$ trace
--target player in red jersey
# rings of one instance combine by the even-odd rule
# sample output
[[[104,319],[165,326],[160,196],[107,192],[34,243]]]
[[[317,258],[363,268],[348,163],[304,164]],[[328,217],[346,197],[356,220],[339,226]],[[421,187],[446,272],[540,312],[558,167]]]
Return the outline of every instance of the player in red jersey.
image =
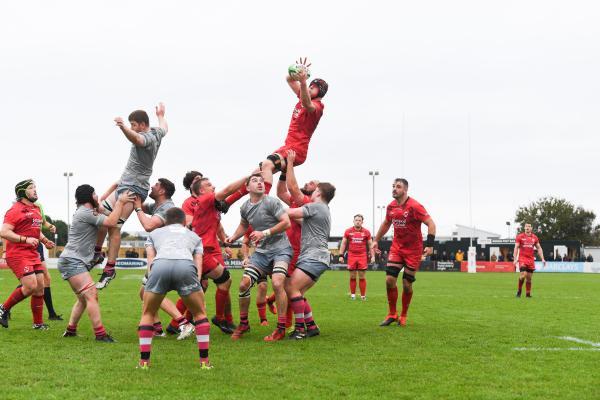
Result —
[[[209,178],[203,177],[194,181],[192,185],[192,192],[197,201],[192,222],[193,231],[201,237],[204,249],[203,260],[203,277],[211,278],[217,287],[215,296],[216,308],[216,315],[210,320],[225,333],[231,334],[235,328],[230,309],[231,300],[229,292],[231,284],[230,274],[225,266],[218,238],[218,233],[220,225],[221,212],[216,209],[217,202],[223,200],[232,193],[240,188],[245,183],[247,176],[230,184],[223,189],[217,192]]]
[[[259,278],[257,282],[257,293],[256,304],[261,326],[268,326],[268,322],[266,314],[267,302],[267,298],[266,294],[268,289],[267,278]],[[250,253],[250,247],[251,243],[250,236],[254,229],[250,225],[242,238],[241,252],[244,258],[243,261],[243,267],[245,268],[249,265]],[[269,306],[271,312],[275,314],[276,312],[272,303]]]
[[[286,170],[287,150],[294,150],[296,155],[292,164],[296,166],[303,164],[307,158],[309,143],[323,114],[324,108],[322,100],[328,90],[328,84],[322,79],[314,79],[308,85],[308,67],[312,64],[307,64],[307,58],[296,63],[304,65],[300,72],[292,76],[288,75],[286,79],[289,86],[299,100],[294,108],[284,145],[277,149],[261,163],[261,171],[265,182],[272,182],[274,173]],[[227,206],[232,204],[247,193],[244,186],[239,191],[235,193],[226,200]],[[267,185],[265,189],[268,195],[271,187]]]
[[[360,214],[356,214],[353,219],[354,225],[345,231],[340,248],[340,253],[339,262],[343,264],[345,250],[348,249],[348,256],[347,267],[350,274],[350,282],[351,300],[355,299],[357,272],[358,274],[360,291],[362,301],[366,300],[366,289],[367,285],[366,278],[366,273],[368,265],[368,253],[370,253],[370,259],[371,263],[375,263],[375,254],[373,250],[373,243],[371,234],[367,229],[363,228],[364,217]]]
[[[33,329],[47,330],[49,326],[43,323],[44,285],[43,269],[37,249],[40,242],[48,249],[54,248],[54,243],[46,238],[41,231],[43,221],[40,209],[34,204],[38,199],[35,183],[30,179],[19,182],[15,187],[16,201],[6,214],[0,232],[0,236],[7,240],[6,259],[7,263],[20,282],[22,286],[16,288],[0,307],[0,325],[6,328],[8,327],[8,314],[13,306],[31,295],[31,308],[33,316]]]
[[[373,250],[378,252],[378,243],[393,224],[394,228],[394,236],[388,259],[386,270],[386,285],[389,309],[387,317],[379,326],[388,326],[397,320],[400,326],[406,326],[407,313],[413,294],[413,285],[421,260],[425,256],[432,254],[436,230],[436,225],[423,206],[415,200],[408,196],[408,181],[402,178],[396,178],[393,184],[392,195],[394,199],[387,207],[386,218],[382,223],[373,242]],[[397,278],[402,269],[404,269],[403,277],[402,310],[399,320],[396,308],[398,295]],[[428,225],[427,239],[424,250],[421,229],[422,224]]]
[[[546,263],[538,237],[532,233],[532,226],[530,223],[526,223],[524,227],[525,232],[518,234],[515,240],[514,255],[514,263],[517,269],[519,267],[520,275],[518,285],[518,289],[516,297],[521,297],[523,282],[526,281],[526,297],[530,298],[531,296],[532,277],[535,270],[535,257],[534,253],[536,249],[545,267]]]

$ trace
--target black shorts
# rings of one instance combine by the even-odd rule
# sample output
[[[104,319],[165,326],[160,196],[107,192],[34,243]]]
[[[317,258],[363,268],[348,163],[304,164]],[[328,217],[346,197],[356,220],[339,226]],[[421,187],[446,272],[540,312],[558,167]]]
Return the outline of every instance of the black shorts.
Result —
[[[527,267],[520,267],[519,270],[521,272],[526,272],[531,273],[535,272],[535,268]]]

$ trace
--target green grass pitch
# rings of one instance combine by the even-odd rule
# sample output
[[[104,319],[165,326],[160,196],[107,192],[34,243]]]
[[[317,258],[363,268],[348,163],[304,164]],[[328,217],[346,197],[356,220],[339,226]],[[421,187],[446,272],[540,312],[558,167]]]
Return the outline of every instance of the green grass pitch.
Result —
[[[118,277],[100,296],[104,322],[108,331],[119,341],[115,344],[96,343],[86,316],[82,320],[78,338],[61,338],[66,323],[50,322],[50,331],[33,331],[28,300],[14,307],[9,329],[0,329],[0,399],[7,399],[273,399],[323,399],[327,398],[378,399],[575,399],[600,398],[600,323],[598,308],[600,301],[600,275],[568,274],[535,274],[532,299],[515,299],[517,274],[418,273],[407,327],[377,327],[387,311],[383,272],[368,272],[368,301],[351,301],[348,296],[348,273],[332,271],[327,273],[307,295],[323,335],[300,342],[288,341],[266,343],[261,339],[273,329],[275,318],[269,313],[271,327],[258,326],[254,296],[250,317],[252,331],[240,341],[234,342],[212,327],[210,355],[215,369],[206,372],[199,369],[194,338],[179,343],[174,337],[154,338],[150,371],[135,370],[139,355],[136,330],[140,313],[139,288],[142,271],[118,271]],[[54,303],[58,311],[68,317],[74,298],[67,284],[52,270]],[[16,280],[9,270],[0,272],[0,302],[16,286]],[[208,293],[208,316],[213,314],[215,289],[212,283]],[[234,271],[232,287],[237,288],[241,271]],[[568,341],[565,336],[592,343]],[[237,321],[237,300],[234,294],[235,317]]]

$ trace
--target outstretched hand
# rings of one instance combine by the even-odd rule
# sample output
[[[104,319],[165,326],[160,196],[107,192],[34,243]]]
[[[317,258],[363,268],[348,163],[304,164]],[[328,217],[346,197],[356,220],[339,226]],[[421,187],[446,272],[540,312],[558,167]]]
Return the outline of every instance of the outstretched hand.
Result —
[[[164,103],[160,102],[156,108],[156,114],[158,118],[164,117],[165,113],[165,107]]]

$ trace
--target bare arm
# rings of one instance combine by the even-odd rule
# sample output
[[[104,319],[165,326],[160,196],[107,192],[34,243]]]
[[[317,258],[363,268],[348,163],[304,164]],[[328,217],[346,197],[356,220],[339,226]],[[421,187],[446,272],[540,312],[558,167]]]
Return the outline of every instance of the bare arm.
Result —
[[[518,263],[518,257],[520,250],[520,246],[518,242],[515,242],[515,245],[513,253],[513,262],[516,266]]]
[[[118,186],[118,182],[114,182],[105,192],[100,198],[100,201],[102,201],[106,199],[115,191]]]
[[[382,238],[388,231],[391,226],[391,222],[386,220],[384,220],[380,226],[376,235],[374,239],[373,238],[372,251],[375,252],[379,252],[378,245],[379,242]]]
[[[219,227],[217,233],[218,239],[223,243],[225,243],[227,236],[221,223],[219,223]]]
[[[244,237],[242,241],[241,252],[245,260],[249,258],[250,249],[249,242],[250,242],[248,238],[246,237]]]
[[[290,218],[286,212],[283,212],[279,218],[279,222],[274,226],[264,231],[255,231],[250,234],[250,240],[256,243],[266,237],[283,232],[289,228],[291,224],[290,222]]]
[[[536,244],[536,248],[539,256],[541,260],[544,264],[545,266],[546,262],[546,261],[544,257],[542,248],[539,242]]]
[[[431,218],[429,218],[423,222],[428,228],[428,235],[432,235],[435,236],[436,232],[436,226],[434,222]],[[430,246],[426,245],[423,254],[426,256],[430,256],[433,252],[433,244]]]
[[[367,243],[371,260],[371,263],[375,263],[375,250],[373,247],[373,240],[371,239],[369,239]]]
[[[156,252],[154,248],[155,247],[149,246],[146,247],[147,261],[147,270],[146,274],[148,275],[150,274],[151,266],[156,255]]]
[[[281,200],[287,205],[290,206],[291,202],[291,197],[289,191],[288,193],[287,185],[286,181],[279,180],[277,186],[277,197]]]
[[[156,107],[156,114],[158,119],[159,125],[159,127],[163,129],[165,132],[165,136],[168,131],[168,126],[167,122],[165,118],[165,106],[162,102],[157,106]]]
[[[151,232],[156,229],[164,226],[164,221],[160,217],[156,216],[149,216],[141,210],[136,213],[139,220],[142,226],[146,232]]]
[[[115,227],[118,223],[123,210],[124,205],[129,202],[132,202],[135,196],[132,192],[126,191],[120,195],[112,211],[108,217],[103,221],[103,226],[108,227]]]
[[[25,243],[29,244],[34,247],[38,247],[39,238],[29,237],[22,236],[17,234],[12,230],[14,230],[14,226],[5,222],[0,230],[0,237],[8,241],[15,243]]]
[[[242,178],[233,182],[228,185],[223,189],[220,191],[215,193],[215,199],[218,201],[223,200],[230,195],[240,188],[244,184],[248,177],[246,176]]]
[[[227,238],[225,242],[228,244],[230,244],[234,242],[244,235],[243,234],[247,231],[249,225],[248,222],[241,218],[240,222],[233,235]]]
[[[304,216],[302,208],[291,208],[287,210],[287,215],[288,213],[289,218],[296,220],[302,220]]]
[[[145,141],[144,137],[140,134],[131,129],[126,126],[122,118],[118,117],[114,119],[117,126],[118,126],[129,141],[136,146],[141,147],[145,145]]]
[[[345,236],[342,240],[339,251],[339,258],[340,262],[343,262],[344,252],[345,254],[347,244],[347,240]]]

